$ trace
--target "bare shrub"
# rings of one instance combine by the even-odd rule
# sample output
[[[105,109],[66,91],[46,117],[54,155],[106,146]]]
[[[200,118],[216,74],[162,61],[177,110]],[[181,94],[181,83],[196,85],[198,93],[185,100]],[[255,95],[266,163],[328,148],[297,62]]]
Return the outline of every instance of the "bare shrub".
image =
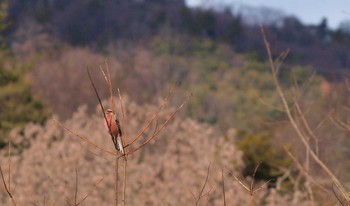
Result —
[[[162,132],[158,138],[142,150],[129,157],[127,200],[128,205],[187,205],[194,201],[190,192],[195,193],[199,191],[207,174],[207,168],[210,161],[212,166],[205,193],[209,193],[199,201],[199,205],[222,205],[222,184],[221,169],[225,166],[238,170],[242,167],[241,152],[234,147],[235,131],[230,129],[225,135],[216,134],[210,126],[198,123],[190,119],[184,119],[174,118],[167,128],[166,132]],[[89,193],[98,181],[103,178],[101,182],[84,203],[88,205],[111,205],[114,201],[114,172],[113,159],[63,131],[52,119],[43,126],[28,124],[23,134],[13,131],[11,137],[12,141],[26,141],[30,142],[30,147],[22,153],[12,157],[13,183],[14,187],[13,192],[18,205],[27,205],[31,203],[45,201],[47,205],[65,205],[69,202],[74,203],[75,179],[76,168],[78,172],[78,199]],[[112,149],[109,134],[105,130],[99,108],[92,114],[87,114],[87,106],[81,106],[65,124],[80,134],[89,138],[100,146]],[[138,105],[125,99],[129,123],[127,125],[130,136],[134,136],[144,120],[153,114],[158,107],[149,105]],[[226,175],[225,191],[228,205],[246,205],[250,198],[241,187],[235,183],[233,178]],[[274,198],[269,196],[270,192],[267,190],[256,197],[257,201],[262,201],[270,199],[281,202],[289,201],[288,197],[281,197],[273,192]],[[159,115],[160,119],[166,119],[174,109],[163,110]],[[1,203],[9,204],[9,199],[2,190]]]

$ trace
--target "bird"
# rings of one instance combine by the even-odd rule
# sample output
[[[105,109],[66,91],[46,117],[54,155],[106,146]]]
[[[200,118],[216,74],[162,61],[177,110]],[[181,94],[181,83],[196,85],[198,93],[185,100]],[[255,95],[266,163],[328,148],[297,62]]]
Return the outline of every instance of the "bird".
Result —
[[[124,155],[125,153],[122,141],[121,139],[122,135],[122,131],[120,125],[120,123],[116,115],[113,111],[112,109],[107,109],[107,111],[105,113],[105,124],[109,133],[110,133],[112,140],[117,151]]]

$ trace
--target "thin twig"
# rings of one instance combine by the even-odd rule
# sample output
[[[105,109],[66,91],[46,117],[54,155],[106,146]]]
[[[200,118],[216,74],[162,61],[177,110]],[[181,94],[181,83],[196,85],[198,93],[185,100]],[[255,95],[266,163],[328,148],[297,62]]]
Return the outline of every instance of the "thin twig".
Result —
[[[122,197],[123,205],[125,206],[126,202],[126,179],[127,163],[127,159],[125,154],[124,157],[124,173],[123,190],[123,199]],[[120,108],[122,113],[123,125],[126,125],[125,122],[126,121],[125,116],[124,108],[123,104],[123,100],[121,96],[119,88],[118,89],[118,93],[120,104]],[[127,135],[126,131],[127,131],[125,126],[124,133],[125,134],[121,137],[122,141],[122,144],[125,145]],[[126,147],[124,147],[125,149],[125,153],[127,153]],[[118,161],[118,158],[115,160]],[[108,73],[109,75],[109,72]],[[112,90],[111,91],[112,93]]]
[[[254,186],[255,176],[259,167],[261,163],[260,161],[256,166],[253,173],[251,181],[249,190],[250,194],[250,205],[253,206],[254,204],[254,196],[255,192],[259,190],[259,189],[255,191],[254,188]]]
[[[68,205],[72,206],[72,204],[70,202],[68,197],[62,192],[58,190],[59,187],[54,183],[50,176],[47,176],[49,180],[54,187],[55,188],[57,188],[57,191],[61,194],[62,198],[63,196],[65,200]]]
[[[298,101],[296,91],[294,93],[294,104],[298,115],[301,120],[301,132],[302,130],[304,136],[308,142],[309,145],[310,143],[310,135],[314,141],[315,148],[315,152],[318,157],[319,153],[319,141],[318,139],[311,128],[302,110]],[[311,201],[311,205],[314,205],[314,197],[312,189],[309,183],[310,179],[310,175],[307,175],[306,178],[305,186],[308,193]],[[305,161],[307,174],[310,170],[310,152],[307,148],[306,153],[306,159]],[[303,127],[306,131],[306,132],[302,129]]]
[[[232,175],[235,179],[243,188],[249,192],[250,192],[250,188],[244,183],[240,180],[239,179],[235,174],[234,176],[234,174],[230,169],[226,168],[226,169],[230,175]]]
[[[0,171],[3,184],[5,189],[11,200],[13,205],[16,206],[15,200],[14,199],[11,193],[8,188],[6,183],[5,180],[1,166],[0,167]]]
[[[122,202],[123,200],[123,206],[127,205],[126,204],[126,182],[127,178],[126,180],[127,172],[127,161],[125,157],[124,162],[124,177],[123,181],[124,179],[123,184],[123,197]]]
[[[213,191],[215,185],[213,185],[206,193],[202,195],[202,198],[206,197],[206,202],[207,200],[206,205],[207,205],[209,200],[209,196],[208,198],[209,194]]]
[[[74,132],[70,129],[68,128],[57,120],[55,119],[53,119],[59,126],[73,135],[79,138],[96,148],[106,153],[110,154],[114,156],[118,155],[117,153],[110,151],[104,148],[97,145],[93,142],[86,138]]]
[[[284,61],[284,60],[287,56],[288,55],[290,50],[288,48],[285,52],[284,50],[277,59],[277,66],[276,75],[278,75],[279,71],[279,69]]]
[[[250,187],[250,192],[252,196],[254,191],[254,186],[255,176],[259,167],[261,163],[260,161],[256,166],[254,170],[254,173],[253,173],[251,182]]]
[[[206,186],[206,185],[208,181],[210,169],[211,164],[210,162],[207,169],[207,173],[205,181],[201,189],[197,199],[197,204],[202,197],[203,197],[202,195]]]
[[[325,192],[329,193],[329,190],[327,189],[316,181],[308,172],[297,159],[288,149],[287,147],[284,147],[284,149],[286,152],[290,157],[294,161],[301,172],[304,173],[304,176],[308,177],[312,183],[316,185],[318,187]]]
[[[330,119],[333,124],[340,129],[348,131],[350,131],[350,126],[342,121],[337,119],[334,119],[331,115]]]
[[[284,112],[284,109],[280,108],[279,108],[276,106],[274,106],[265,101],[264,99],[260,98],[259,97],[258,101],[265,106],[271,109],[273,109],[280,112]]]
[[[107,63],[107,58],[106,58],[104,63],[105,63],[106,72],[104,72],[102,67],[100,66],[99,65],[100,70],[104,76],[105,79],[107,83],[108,89],[110,93],[111,108],[114,110],[112,111],[116,111],[116,107],[115,102],[113,96],[113,90],[111,78],[109,70],[108,61]],[[107,76],[106,74],[107,72]]]
[[[195,194],[190,190],[192,189],[187,188],[191,194],[191,195],[194,200],[194,205],[195,205],[197,200]]]
[[[120,107],[122,115],[122,125],[127,125],[126,124],[127,120],[126,121],[126,116],[124,108],[123,100],[119,88],[117,89],[120,103]],[[123,145],[127,144],[126,143],[126,138],[128,133],[127,132],[127,127],[125,126],[123,132],[124,135],[121,137]],[[126,150],[126,146],[124,146],[125,148]]]
[[[78,171],[76,167],[75,173],[76,179],[75,183],[75,187],[74,202],[75,202],[74,205],[76,206],[77,205],[77,201],[78,189]]]
[[[157,117],[160,112],[163,108],[167,102],[169,98],[173,93],[175,88],[176,83],[174,81],[174,83],[171,88],[167,95],[163,101],[163,102],[158,109],[151,119],[146,124],[136,137],[129,143],[126,145],[124,146],[127,147],[137,141],[148,129],[152,124],[153,122]]]
[[[224,179],[223,168],[222,169],[222,186],[223,198],[224,206],[226,206],[226,202],[225,191],[225,183]]]
[[[253,206],[254,204],[254,194],[258,191],[262,189],[271,181],[272,181],[271,179],[267,181],[259,187],[255,189],[254,188],[254,182],[255,176],[257,172],[258,168],[260,165],[260,163],[259,162],[255,168],[254,173],[252,175],[252,179],[249,185],[242,182],[238,177],[234,175],[232,171],[226,168],[230,175],[232,175],[239,184],[245,189],[249,192],[250,198],[250,204],[248,205]]]
[[[10,193],[11,191],[11,141],[9,141],[8,150],[8,187]]]
[[[10,150],[11,144],[10,142],[12,141],[9,141],[9,146],[8,155],[9,153],[8,166],[9,169],[8,174],[9,172],[8,177],[8,186],[6,183],[4,176],[3,171],[0,165],[0,168],[1,178],[5,189],[7,193],[10,198],[13,205],[16,206],[16,203],[14,198],[11,192],[11,157],[10,159],[11,155],[11,151]]]
[[[119,162],[119,158],[115,158],[115,196],[116,206],[118,206],[118,189],[119,181],[118,172]]]
[[[127,153],[127,155],[132,154],[141,148],[146,145],[157,136],[168,123],[182,107],[186,104],[190,97],[189,95],[183,102],[170,116],[160,127],[157,131],[153,133],[154,134],[143,143],[142,144],[132,151]],[[123,156],[122,154],[121,156]]]
[[[345,205],[337,194],[334,189],[334,185],[332,185],[332,190],[334,195],[339,202],[342,206],[346,206]]]
[[[190,189],[188,189],[190,192],[194,200],[194,205],[197,206],[199,203],[201,199],[202,198],[207,195],[209,194],[213,187],[206,193],[204,195],[203,193],[206,187],[209,177],[211,163],[209,163],[207,170],[206,176],[205,180],[197,197],[194,194]]]
[[[255,193],[260,190],[263,189],[264,189],[265,186],[270,183],[273,179],[271,179],[266,181],[265,181],[261,186],[255,189],[254,188],[254,193]]]
[[[102,104],[102,102],[100,98],[94,83],[91,76],[88,67],[87,70],[88,76],[93,87],[95,93],[98,99],[101,109],[102,110],[105,121],[107,122],[107,120],[104,108]]]
[[[318,123],[313,129],[312,131],[313,131],[314,134],[320,127],[321,129],[321,126],[325,124],[326,121],[330,119],[331,115],[333,114],[333,110],[330,110],[327,115],[323,118],[323,120]]]
[[[315,142],[315,151],[318,156],[319,154],[319,143],[318,139],[311,128],[303,112],[297,99],[296,95],[295,94],[294,99],[295,107],[298,114],[299,115],[303,126],[306,130],[308,134],[309,135],[310,135]],[[308,136],[307,137],[309,140]]]
[[[77,203],[76,206],[78,206],[86,200],[98,186],[102,181],[104,178],[103,176],[101,179],[94,184],[94,186],[89,192],[86,196],[85,195],[83,199],[82,197],[82,200]]]
[[[99,68],[104,77],[106,82],[108,83],[108,79],[107,76],[104,71],[102,67],[101,66],[100,64],[99,67]]]

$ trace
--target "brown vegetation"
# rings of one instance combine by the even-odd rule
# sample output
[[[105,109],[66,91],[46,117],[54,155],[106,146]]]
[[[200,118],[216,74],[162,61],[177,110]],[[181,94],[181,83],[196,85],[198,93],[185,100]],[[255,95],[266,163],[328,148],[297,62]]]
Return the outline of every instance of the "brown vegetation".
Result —
[[[326,23],[317,28],[302,26],[296,19],[286,18],[281,28],[267,27],[273,43],[280,42],[278,33],[290,32],[283,35],[288,44],[276,44],[278,48],[272,51],[266,38],[243,46],[255,47],[264,43],[268,53],[269,63],[263,61],[259,55],[251,54],[238,54],[227,45],[215,43],[215,18],[228,18],[231,14],[215,16],[211,11],[191,11],[183,9],[189,19],[209,23],[192,31],[193,37],[170,33],[171,29],[161,28],[159,36],[150,35],[147,45],[125,41],[109,41],[102,50],[112,57],[106,61],[104,55],[89,48],[74,48],[51,38],[44,30],[44,25],[31,24],[17,33],[18,42],[12,44],[13,51],[23,62],[13,59],[13,67],[26,67],[25,69],[2,72],[3,80],[20,79],[14,84],[4,84],[9,91],[2,96],[11,107],[4,107],[8,115],[1,119],[0,126],[16,113],[15,123],[5,131],[15,128],[9,137],[12,145],[1,151],[1,178],[4,190],[0,191],[0,204],[27,205],[112,205],[123,192],[116,192],[115,173],[126,191],[126,205],[333,205],[349,205],[350,201],[346,189],[350,176],[345,172],[350,166],[348,159],[349,103],[350,86],[347,80],[340,84],[325,80],[310,67],[292,66],[296,62],[305,63],[306,59],[320,57],[319,64],[338,62],[338,57],[347,54],[347,50],[333,56],[327,56],[326,50],[319,49],[307,58],[298,60],[298,55],[291,53],[291,64],[282,64],[288,52],[273,60],[274,53],[292,43],[296,45],[292,50],[298,52],[299,44],[305,41],[300,30],[319,32],[307,37],[317,39],[310,43],[315,49],[334,44],[333,50],[344,47],[335,40],[327,43],[324,36],[328,31]],[[90,71],[101,97],[109,96],[103,77],[97,67],[106,62],[112,66],[113,87],[119,88],[130,96],[124,100],[127,118],[121,123],[125,133],[128,164],[119,174],[115,170],[115,151],[109,135],[103,125],[103,118],[86,73],[86,66],[91,67]],[[159,99],[168,88],[173,80],[180,82],[177,90],[194,92],[194,97],[174,119],[177,110],[171,106],[157,114],[157,108],[165,102]],[[30,85],[35,96],[41,96],[48,100],[57,116],[47,121],[46,104],[34,101],[34,106],[24,103],[31,103]],[[15,94],[14,85],[25,88],[26,97],[10,103],[8,94]],[[184,95],[176,91],[169,101],[179,105]],[[152,117],[154,121],[136,141],[132,140]],[[22,106],[40,108],[35,114],[22,110]],[[242,32],[256,35],[257,27],[248,27]],[[345,60],[336,67],[344,67],[348,65]],[[76,3],[73,9],[83,12]],[[25,72],[29,70],[29,79],[25,78]],[[33,118],[25,119],[23,113]],[[261,161],[259,169],[253,169]],[[37,35],[33,42],[32,33]],[[127,187],[124,181],[127,173]],[[259,46],[257,53],[264,48]],[[271,66],[272,75],[267,69]],[[61,119],[62,123],[52,119]],[[246,39],[257,39],[252,36]]]
[[[205,193],[210,192],[201,200],[200,205],[223,205],[221,171],[222,167],[234,168],[235,171],[242,167],[241,152],[234,147],[235,131],[230,129],[225,135],[218,135],[207,125],[198,123],[190,119],[184,119],[175,118],[152,144],[129,158],[127,197],[128,205],[186,205],[193,201],[190,190],[196,194],[200,189],[206,176],[208,165],[211,161],[212,167]],[[43,126],[28,124],[22,135],[13,130],[11,138],[12,142],[30,140],[31,146],[20,155],[12,157],[12,179],[14,187],[13,193],[18,205],[26,205],[36,203],[41,206],[45,200],[46,205],[60,205],[74,202],[75,180],[76,168],[78,172],[78,200],[90,192],[102,177],[104,179],[84,202],[88,205],[111,205],[114,201],[114,163],[113,159],[62,130],[52,119]],[[105,130],[99,108],[96,108],[96,113],[88,114],[84,105],[68,120],[63,123],[80,134],[89,138],[100,146],[113,149],[109,135]],[[157,107],[149,105],[139,105],[125,100],[126,110],[129,118],[128,129],[131,136],[135,135],[133,132],[140,128],[142,123],[156,111]],[[228,205],[247,205],[250,196],[236,183],[232,176],[226,175],[225,182],[226,200]],[[270,189],[257,194],[256,200],[260,202],[270,201],[269,205],[280,204],[284,201],[290,201],[288,196],[283,197]],[[169,109],[162,112],[158,117],[166,119],[173,109]],[[3,193],[0,201],[5,204],[9,204],[9,198]],[[302,204],[298,200],[298,205]]]

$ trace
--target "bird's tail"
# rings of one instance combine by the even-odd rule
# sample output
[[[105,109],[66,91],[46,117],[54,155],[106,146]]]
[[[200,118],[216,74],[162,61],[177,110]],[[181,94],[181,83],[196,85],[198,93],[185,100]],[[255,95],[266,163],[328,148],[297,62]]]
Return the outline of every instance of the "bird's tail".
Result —
[[[117,150],[120,151],[124,156],[125,153],[123,145],[121,140],[121,136],[119,134],[117,137]]]

